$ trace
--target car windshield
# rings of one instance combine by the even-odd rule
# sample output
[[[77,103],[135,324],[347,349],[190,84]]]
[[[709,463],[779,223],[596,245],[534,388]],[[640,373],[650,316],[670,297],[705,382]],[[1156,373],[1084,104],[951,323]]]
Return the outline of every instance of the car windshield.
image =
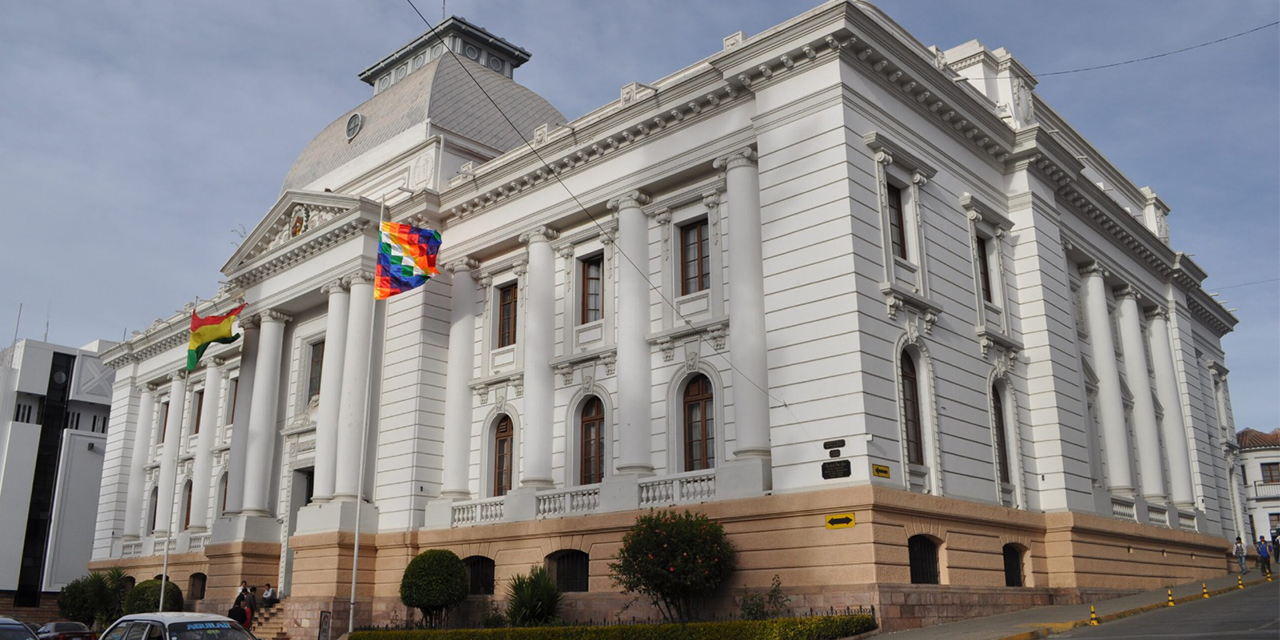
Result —
[[[55,623],[50,623],[48,626],[50,631],[57,632],[61,632],[84,631],[88,629],[84,624],[77,622],[59,622]]]
[[[34,636],[29,629],[22,626],[0,626],[0,640],[31,640]]]
[[[229,620],[209,620],[207,621],[194,621],[173,623],[169,624],[169,640],[254,640],[254,638],[237,623]]]

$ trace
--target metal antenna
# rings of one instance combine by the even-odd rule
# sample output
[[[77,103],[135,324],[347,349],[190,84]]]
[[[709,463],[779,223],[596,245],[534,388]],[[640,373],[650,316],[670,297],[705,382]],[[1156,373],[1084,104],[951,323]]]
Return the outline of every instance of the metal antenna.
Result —
[[[16,344],[18,337],[21,318],[23,307],[22,303],[20,303],[15,324],[14,338],[12,344]]]

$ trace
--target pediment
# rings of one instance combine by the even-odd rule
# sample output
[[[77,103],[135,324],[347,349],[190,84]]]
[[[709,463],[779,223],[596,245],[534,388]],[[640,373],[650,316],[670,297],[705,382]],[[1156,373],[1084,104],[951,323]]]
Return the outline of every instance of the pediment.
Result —
[[[262,220],[245,239],[221,270],[223,274],[230,277],[261,260],[285,251],[290,247],[316,237],[353,213],[359,212],[376,221],[380,214],[378,203],[361,197],[341,194],[290,190],[284,192]]]

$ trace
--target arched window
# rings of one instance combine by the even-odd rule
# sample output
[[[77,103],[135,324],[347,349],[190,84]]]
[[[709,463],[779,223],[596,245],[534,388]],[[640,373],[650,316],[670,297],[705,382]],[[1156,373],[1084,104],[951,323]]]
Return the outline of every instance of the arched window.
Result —
[[[1023,564],[1023,548],[1016,544],[1011,543],[1004,545],[1002,549],[1006,586],[1013,587],[1020,587],[1024,586]]]
[[[221,516],[226,514],[227,506],[228,482],[228,475],[225,471],[221,477],[219,483],[219,515]]]
[[[493,458],[493,496],[502,496],[512,489],[513,463],[513,438],[514,432],[512,420],[508,415],[501,415],[494,429]]]
[[[148,534],[154,534],[156,529],[158,506],[158,487],[153,487],[149,500],[148,519],[149,523],[148,530]]]
[[[915,535],[908,539],[908,544],[911,584],[939,584],[938,544],[931,537],[924,535]]]
[[[995,439],[997,459],[998,481],[1004,484],[1011,484],[1011,476],[1009,452],[1006,433],[1005,414],[1002,397],[999,389],[992,387],[993,424]]]
[[[598,483],[603,480],[605,459],[604,450],[604,410],[602,401],[597,397],[592,397],[584,403],[580,418],[580,484],[585,485]]]
[[[196,572],[190,575],[186,597],[190,600],[201,600],[204,598],[207,579],[205,574]]]
[[[704,375],[700,374],[691,379],[686,386],[683,397],[683,420],[685,472],[715,468],[713,390],[710,380]]]
[[[463,560],[467,576],[469,595],[493,595],[495,584],[495,563],[492,559],[482,556],[470,556]]]
[[[547,559],[548,568],[561,592],[587,592],[589,588],[589,563],[590,559],[588,554],[577,550],[564,550],[551,554]]]
[[[183,518],[182,531],[187,531],[190,526],[193,489],[192,480],[187,480],[184,485],[183,492],[184,507],[183,505]]]
[[[900,373],[901,381],[901,392],[904,427],[907,450],[908,464],[923,465],[925,460],[921,422],[919,380],[915,364],[909,354],[903,353],[901,357]]]

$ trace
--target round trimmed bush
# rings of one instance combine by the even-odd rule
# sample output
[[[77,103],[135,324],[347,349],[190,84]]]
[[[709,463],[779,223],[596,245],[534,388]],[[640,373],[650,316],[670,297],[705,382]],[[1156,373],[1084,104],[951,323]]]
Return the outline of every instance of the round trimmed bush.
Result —
[[[433,549],[419,554],[410,562],[403,575],[400,590],[401,601],[407,606],[419,609],[428,625],[433,628],[441,626],[448,611],[465,600],[468,591],[465,565],[453,551]]]
[[[152,579],[138,584],[129,592],[124,605],[124,614],[147,613],[159,611],[161,585],[160,580]],[[167,582],[164,588],[164,596],[165,600],[163,610],[167,612],[184,610],[184,602],[182,593],[178,586],[171,582]]]

